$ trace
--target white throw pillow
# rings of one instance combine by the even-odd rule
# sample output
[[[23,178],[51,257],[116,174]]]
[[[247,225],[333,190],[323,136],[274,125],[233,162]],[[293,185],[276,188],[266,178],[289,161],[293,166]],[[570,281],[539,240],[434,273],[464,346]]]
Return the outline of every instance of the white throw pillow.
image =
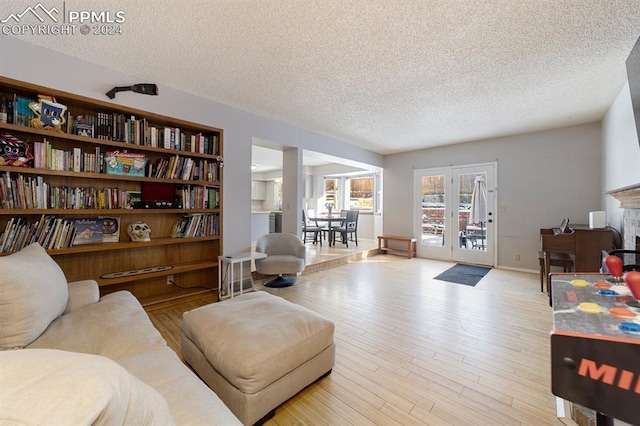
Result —
[[[0,352],[0,401],[7,402],[0,405],[0,424],[31,425],[174,425],[167,402],[158,391],[142,382],[114,361],[102,356],[47,349],[25,349]]]
[[[52,321],[59,317],[65,310],[68,299],[68,287],[66,278],[62,270],[38,243],[31,245],[16,253],[0,258],[0,349],[22,348],[29,344],[42,334]]]

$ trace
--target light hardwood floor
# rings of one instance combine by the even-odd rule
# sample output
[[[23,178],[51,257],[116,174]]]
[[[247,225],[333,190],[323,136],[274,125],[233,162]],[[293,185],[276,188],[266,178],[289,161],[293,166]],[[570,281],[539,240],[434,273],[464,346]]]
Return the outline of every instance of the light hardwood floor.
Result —
[[[282,289],[256,287],[312,309],[335,322],[336,362],[332,374],[309,387],[281,406],[267,425],[412,425],[561,425],[555,414],[555,399],[550,391],[549,334],[552,328],[552,317],[546,296],[539,291],[539,275],[493,269],[475,288],[432,279],[453,264],[444,262],[388,255],[381,255],[301,276],[296,286]],[[213,296],[207,295],[179,304],[146,308],[153,322],[178,354],[182,312],[214,300]],[[269,332],[269,323],[264,323],[265,334]]]

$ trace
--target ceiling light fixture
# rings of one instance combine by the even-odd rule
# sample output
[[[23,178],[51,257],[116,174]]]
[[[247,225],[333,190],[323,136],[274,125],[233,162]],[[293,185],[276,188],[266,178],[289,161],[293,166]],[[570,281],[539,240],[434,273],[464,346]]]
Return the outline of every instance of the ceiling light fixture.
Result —
[[[135,84],[131,86],[115,87],[106,93],[106,94],[110,99],[114,99],[117,92],[130,91],[137,93],[151,95],[158,95],[158,89],[156,84],[143,83],[141,84]]]
[[[251,169],[253,170],[258,168],[259,167],[258,164],[252,163],[251,165]]]

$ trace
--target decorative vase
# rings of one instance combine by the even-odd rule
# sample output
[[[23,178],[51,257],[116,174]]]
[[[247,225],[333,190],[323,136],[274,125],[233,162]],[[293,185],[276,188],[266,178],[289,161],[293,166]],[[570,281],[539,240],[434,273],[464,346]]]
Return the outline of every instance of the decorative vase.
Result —
[[[325,205],[326,210],[327,209],[329,217],[330,215],[331,217],[333,206],[333,204],[327,203]]]

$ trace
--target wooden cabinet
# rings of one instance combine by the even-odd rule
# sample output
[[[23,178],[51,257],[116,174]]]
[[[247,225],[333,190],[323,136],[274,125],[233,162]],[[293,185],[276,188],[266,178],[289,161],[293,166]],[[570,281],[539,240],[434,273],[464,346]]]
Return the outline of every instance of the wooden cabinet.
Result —
[[[34,240],[34,230],[42,232],[43,223],[52,219],[69,225],[69,230],[82,219],[93,220],[106,216],[120,219],[120,232],[116,242],[72,245],[73,233],[47,249],[62,268],[68,280],[97,279],[102,295],[121,289],[128,289],[145,304],[186,296],[217,286],[217,259],[222,253],[222,182],[223,130],[216,128],[109,103],[10,79],[0,77],[0,95],[9,104],[8,123],[0,123],[0,137],[4,136],[5,152],[18,148],[6,140],[12,137],[28,144],[31,158],[27,167],[9,166],[11,155],[0,159],[0,227],[3,256]],[[132,242],[127,233],[128,225],[138,221],[145,222],[151,229],[151,241]],[[65,118],[58,131],[45,127],[56,122],[56,114]],[[158,194],[163,194],[161,203],[153,203]],[[29,100],[39,105],[29,108]]]
[[[554,233],[554,229],[550,228],[546,228],[540,229],[541,243],[541,248],[545,255],[545,268],[544,276],[547,277],[547,290],[549,289],[550,257],[552,253],[570,254],[574,256],[574,270],[580,273],[595,272],[599,271],[602,252],[604,250],[608,252],[613,249],[613,232],[610,228],[596,229],[591,229],[585,225],[572,225],[571,233]]]

